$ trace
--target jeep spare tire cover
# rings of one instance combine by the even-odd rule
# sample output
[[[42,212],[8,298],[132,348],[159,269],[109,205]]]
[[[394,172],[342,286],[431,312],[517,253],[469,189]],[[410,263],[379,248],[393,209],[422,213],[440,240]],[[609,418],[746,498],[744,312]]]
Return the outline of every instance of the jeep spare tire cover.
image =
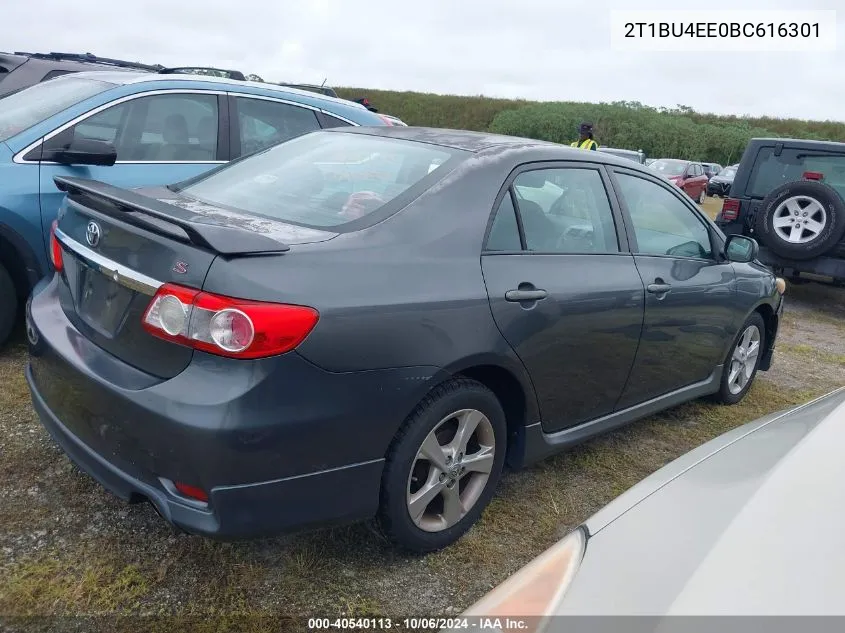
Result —
[[[785,258],[796,260],[807,260],[824,254],[840,241],[845,233],[845,203],[836,190],[820,182],[803,180],[787,183],[773,190],[764,200],[755,220],[755,232],[761,241],[775,253]]]

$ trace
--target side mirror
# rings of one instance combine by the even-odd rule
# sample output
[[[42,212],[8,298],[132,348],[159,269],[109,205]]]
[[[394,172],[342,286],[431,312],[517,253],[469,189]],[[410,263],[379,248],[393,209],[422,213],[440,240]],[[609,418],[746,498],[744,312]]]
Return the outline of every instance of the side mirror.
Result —
[[[742,263],[747,263],[755,260],[759,253],[759,246],[756,240],[742,235],[730,235],[727,239],[724,250],[726,258],[731,262]]]
[[[112,166],[116,163],[117,154],[114,145],[108,142],[90,139],[74,139],[68,147],[45,152],[44,160],[50,160],[61,164],[72,165]]]

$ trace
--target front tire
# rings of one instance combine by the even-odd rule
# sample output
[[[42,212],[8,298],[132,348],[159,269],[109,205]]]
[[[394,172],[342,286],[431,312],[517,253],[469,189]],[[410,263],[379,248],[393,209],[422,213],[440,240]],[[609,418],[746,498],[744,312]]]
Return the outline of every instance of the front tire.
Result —
[[[744,398],[751,386],[756,376],[761,359],[767,343],[766,336],[765,322],[759,312],[753,312],[743,325],[738,334],[724,363],[724,368],[719,390],[714,396],[715,400],[723,404],[736,404]]]
[[[417,407],[404,423],[389,449],[382,478],[381,499],[378,521],[384,534],[395,544],[412,552],[423,553],[434,551],[454,543],[477,521],[492,498],[504,464],[507,437],[505,415],[497,397],[481,383],[459,377],[436,387]]]

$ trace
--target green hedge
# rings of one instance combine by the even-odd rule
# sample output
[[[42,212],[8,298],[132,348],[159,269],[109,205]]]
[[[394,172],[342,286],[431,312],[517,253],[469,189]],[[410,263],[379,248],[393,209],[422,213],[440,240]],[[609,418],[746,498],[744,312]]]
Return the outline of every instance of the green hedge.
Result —
[[[806,138],[845,141],[845,123],[765,118],[751,118],[698,113],[683,105],[675,109],[653,108],[634,102],[592,104],[572,102],[537,102],[421,93],[374,90],[363,88],[337,88],[341,97],[353,99],[365,96],[382,112],[393,114],[411,125],[487,131],[546,140],[568,144],[575,139],[578,124],[585,119],[596,125],[597,139],[601,145],[631,149],[642,149],[649,157],[673,157],[730,164],[738,161],[749,139],[760,136]]]

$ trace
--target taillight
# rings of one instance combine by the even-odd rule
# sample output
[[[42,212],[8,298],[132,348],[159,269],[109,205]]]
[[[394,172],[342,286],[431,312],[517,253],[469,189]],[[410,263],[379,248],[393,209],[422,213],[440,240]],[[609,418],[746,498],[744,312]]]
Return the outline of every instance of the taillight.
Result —
[[[310,307],[235,299],[172,284],[164,284],[158,291],[144,315],[142,323],[144,328],[154,336],[213,354],[242,359],[261,358],[285,353],[297,347],[313,329],[319,318],[318,312]]]
[[[51,226],[50,237],[50,252],[51,262],[56,272],[61,272],[63,269],[63,253],[61,245],[58,240],[55,233],[57,228],[58,221],[54,220]]]
[[[738,218],[740,207],[740,202],[738,199],[728,198],[723,203],[721,214],[721,219],[731,221],[735,220]]]
[[[803,173],[803,178],[807,180],[819,181],[823,180],[823,173],[819,172],[808,171]]]

